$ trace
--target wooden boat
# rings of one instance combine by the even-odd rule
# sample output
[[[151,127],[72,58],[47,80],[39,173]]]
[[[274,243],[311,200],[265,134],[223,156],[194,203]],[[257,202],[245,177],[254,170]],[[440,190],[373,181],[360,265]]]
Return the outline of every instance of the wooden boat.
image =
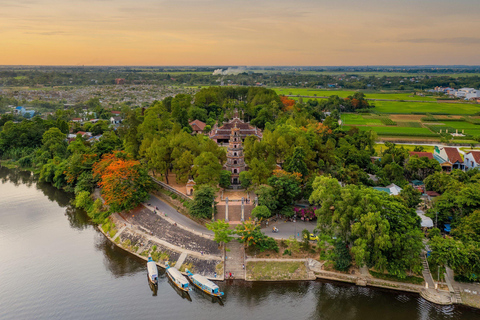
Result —
[[[185,291],[186,292],[191,291],[191,288],[189,287],[189,283],[185,276],[177,269],[174,267],[170,267],[168,262],[166,262],[166,272],[168,276],[172,281],[175,285],[177,287],[181,290]]]
[[[152,258],[150,254],[147,262],[147,266],[148,278],[151,283],[156,284],[158,283],[158,270],[155,262]]]
[[[188,276],[188,277],[195,286],[204,292],[212,296],[216,297],[220,297],[224,295],[224,293],[219,291],[219,287],[216,284],[205,277],[201,275],[197,274],[193,274],[187,269],[186,268],[186,272]]]

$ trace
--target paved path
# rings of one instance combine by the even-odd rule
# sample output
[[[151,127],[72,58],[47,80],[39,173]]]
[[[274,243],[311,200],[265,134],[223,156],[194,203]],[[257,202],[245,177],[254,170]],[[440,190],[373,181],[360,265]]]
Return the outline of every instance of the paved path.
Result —
[[[316,222],[304,222],[298,219],[297,222],[284,222],[283,220],[279,220],[276,222],[269,222],[268,227],[262,228],[262,231],[267,235],[276,239],[287,239],[291,236],[297,236],[297,240],[301,241],[302,234],[302,230],[305,229],[309,230],[310,233],[312,233],[316,226]],[[279,231],[278,233],[273,233],[272,229],[275,225]]]
[[[187,253],[183,252],[180,256],[175,265],[176,266],[178,267],[176,268],[180,268],[183,264],[187,256]]]
[[[426,259],[424,254],[422,252],[421,256],[423,267],[423,269],[422,273],[425,281],[428,285],[429,290],[430,289],[434,289],[435,288],[435,284],[431,275],[427,260]]]
[[[177,211],[168,204],[154,195],[150,195],[150,199],[144,203],[145,205],[150,204],[154,207],[158,207],[158,211],[166,213],[168,217],[180,225],[194,230],[201,233],[204,233],[213,235],[213,233],[205,227],[201,225],[187,217],[183,215]]]
[[[245,280],[245,257],[244,244],[239,242],[235,240],[233,240],[228,243],[226,247],[227,249],[225,259],[225,270],[226,274],[231,272],[235,279]]]

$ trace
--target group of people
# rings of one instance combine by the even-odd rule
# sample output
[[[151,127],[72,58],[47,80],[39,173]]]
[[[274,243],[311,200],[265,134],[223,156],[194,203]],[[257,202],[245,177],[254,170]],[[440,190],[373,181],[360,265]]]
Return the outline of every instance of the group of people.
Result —
[[[225,275],[225,279],[234,279],[234,275],[230,272],[228,274],[228,271]]]

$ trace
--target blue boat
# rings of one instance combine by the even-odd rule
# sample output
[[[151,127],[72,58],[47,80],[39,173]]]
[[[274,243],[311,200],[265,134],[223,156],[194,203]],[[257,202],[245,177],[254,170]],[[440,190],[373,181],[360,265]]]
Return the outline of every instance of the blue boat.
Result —
[[[205,277],[201,275],[197,274],[193,274],[187,269],[186,268],[186,272],[188,276],[188,277],[195,286],[204,292],[212,296],[217,297],[221,297],[225,294],[223,292],[219,291],[219,287],[216,284]]]
[[[189,287],[189,283],[185,276],[177,269],[174,267],[170,267],[168,262],[166,262],[166,272],[169,278],[172,280],[173,284],[181,290],[187,292],[193,290]]]

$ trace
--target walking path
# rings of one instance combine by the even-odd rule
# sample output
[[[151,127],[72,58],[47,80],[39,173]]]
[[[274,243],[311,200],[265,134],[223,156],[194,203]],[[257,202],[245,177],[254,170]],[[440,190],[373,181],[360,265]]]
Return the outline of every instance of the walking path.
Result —
[[[145,206],[147,203],[151,205],[149,208],[152,210],[158,207],[158,211],[166,214],[168,218],[169,218],[180,225],[193,230],[201,233],[213,235],[213,232],[209,230],[205,227],[178,212],[168,204],[154,195],[150,195],[149,200],[145,202]]]
[[[433,289],[435,288],[435,284],[429,268],[428,263],[426,260],[424,253],[422,253],[421,256],[423,266],[423,270],[422,273],[425,281],[428,286],[428,288]]]
[[[231,273],[235,279],[245,280],[245,256],[244,245],[236,240],[232,240],[227,244],[226,248],[227,248],[225,256],[225,269],[226,275]]]

